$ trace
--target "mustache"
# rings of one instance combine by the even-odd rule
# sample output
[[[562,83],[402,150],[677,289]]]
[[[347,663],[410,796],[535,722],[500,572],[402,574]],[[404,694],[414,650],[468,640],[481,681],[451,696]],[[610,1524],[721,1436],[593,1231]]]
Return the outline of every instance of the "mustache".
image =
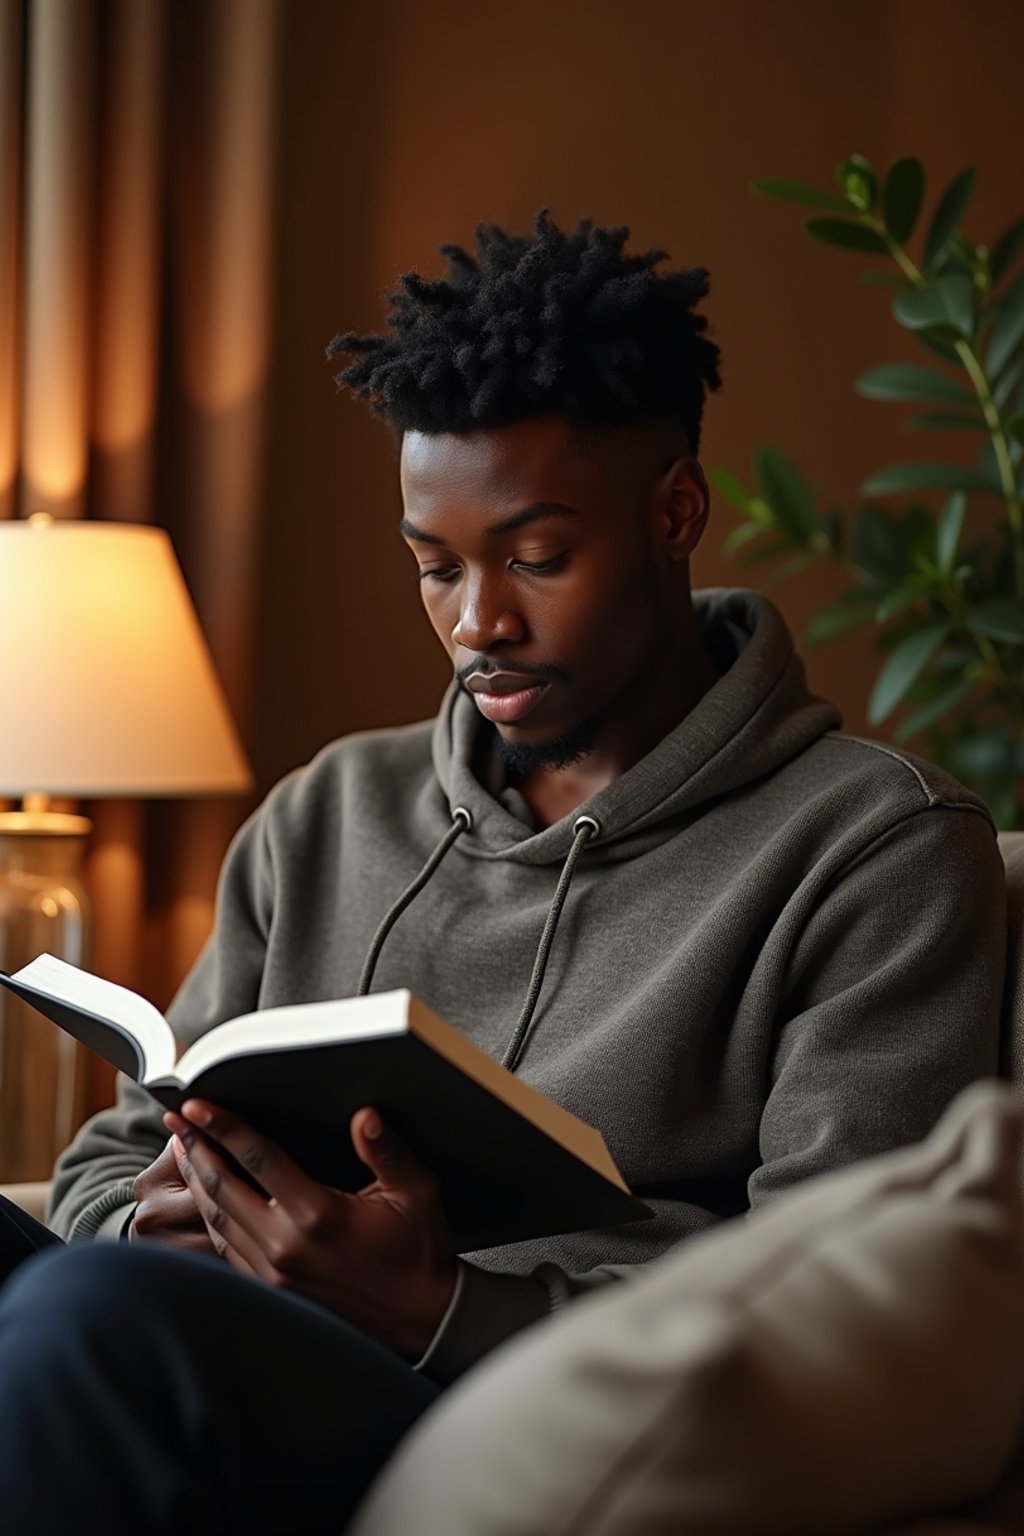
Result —
[[[544,681],[560,683],[567,686],[570,682],[570,677],[567,671],[556,664],[530,663],[518,660],[506,664],[501,660],[497,661],[480,656],[455,669],[455,678],[464,687],[468,678],[473,675],[485,677],[506,671],[537,678]]]

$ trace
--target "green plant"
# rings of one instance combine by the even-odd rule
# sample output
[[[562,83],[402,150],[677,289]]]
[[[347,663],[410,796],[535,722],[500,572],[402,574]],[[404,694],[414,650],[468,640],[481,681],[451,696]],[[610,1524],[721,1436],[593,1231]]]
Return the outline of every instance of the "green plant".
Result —
[[[867,398],[919,407],[906,426],[933,434],[977,432],[982,448],[973,466],[944,459],[898,463],[871,474],[859,488],[866,501],[853,511],[820,508],[793,462],[778,448],[767,444],[757,452],[757,487],[749,489],[728,469],[711,472],[717,490],[742,516],[723,546],[745,563],[776,559],[775,580],[818,563],[832,562],[847,574],[849,587],[815,614],[804,637],[811,646],[873,624],[882,659],[867,709],[871,725],[887,725],[898,742],[910,741],[984,795],[1002,827],[1024,826],[1024,517],[1024,217],[1006,228],[991,248],[970,241],[960,228],[973,189],[975,170],[963,170],[941,194],[915,257],[909,248],[924,203],[925,171],[919,159],[901,158],[880,179],[866,159],[855,154],[837,168],[838,194],[787,180],[761,180],[752,185],[763,195],[820,209],[804,226],[820,242],[886,262],[862,274],[862,280],[892,287],[892,317],[926,349],[926,363],[889,362],[865,372],[854,387]],[[946,493],[938,508],[920,493]],[[889,498],[914,498],[895,508]]]

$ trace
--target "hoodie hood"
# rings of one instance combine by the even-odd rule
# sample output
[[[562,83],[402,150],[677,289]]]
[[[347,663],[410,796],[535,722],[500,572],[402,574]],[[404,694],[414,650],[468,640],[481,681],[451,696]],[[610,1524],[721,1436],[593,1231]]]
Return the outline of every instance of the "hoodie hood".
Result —
[[[471,830],[460,839],[460,847],[471,856],[542,865],[564,859],[573,841],[573,826],[582,814],[595,818],[601,829],[590,845],[588,860],[637,856],[676,830],[680,819],[696,816],[705,806],[772,772],[841,722],[836,708],[808,692],[805,669],[779,610],[763,595],[744,589],[710,589],[694,593],[694,606],[705,645],[724,669],[721,677],[675,729],[633,767],[550,828],[534,830],[525,804],[514,789],[486,788],[473,771],[482,731],[490,729],[469,697],[454,682],[446,694],[433,733],[433,765],[452,809],[461,806],[472,816]]]

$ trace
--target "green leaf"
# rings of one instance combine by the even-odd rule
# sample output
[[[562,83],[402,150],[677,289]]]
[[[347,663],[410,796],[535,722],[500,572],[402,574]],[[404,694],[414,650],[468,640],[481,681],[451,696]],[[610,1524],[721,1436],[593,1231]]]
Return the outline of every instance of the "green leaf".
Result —
[[[947,248],[947,257],[972,278],[984,261],[982,249],[974,245],[963,232],[958,230],[949,241]]]
[[[1006,408],[1016,387],[1024,378],[1024,351],[1011,363],[1004,370],[992,388],[993,399],[998,409],[1002,411]]]
[[[885,224],[893,238],[903,245],[913,232],[919,214],[924,192],[925,174],[921,161],[913,157],[904,157],[894,162],[886,172],[882,189],[882,211]]]
[[[986,369],[990,377],[996,377],[1013,355],[1024,336],[1024,270],[1022,270],[992,310],[992,325],[986,361]]]
[[[874,207],[877,195],[877,183],[872,167],[864,156],[854,153],[836,169],[836,181],[850,203],[861,211],[868,212]]]
[[[992,722],[987,727],[976,723],[968,734],[951,744],[960,775],[986,779],[1009,773],[1015,775],[1017,771],[1017,747],[1004,722]]]
[[[983,439],[977,458],[977,465],[980,471],[988,476],[993,485],[999,485],[1001,494],[1005,495],[1002,489],[999,458],[996,451],[995,444],[991,437],[987,436]],[[1011,456],[1015,449],[1015,445],[1011,444]]]
[[[871,620],[871,613],[854,608],[840,600],[820,610],[809,622],[804,632],[804,641],[807,646],[813,647],[865,627]]]
[[[844,519],[841,510],[837,508],[831,508],[822,521],[822,531],[833,554],[838,557],[842,555],[845,539]]]
[[[925,348],[960,368],[962,364],[953,341],[948,337],[936,332],[920,331],[915,333],[917,339]]]
[[[975,286],[969,277],[950,274],[937,278],[924,288],[909,288],[897,295],[892,302],[892,313],[899,323],[911,330],[936,329],[955,332],[958,336],[969,338],[973,333],[975,325]]]
[[[912,712],[899,724],[894,733],[896,741],[903,742],[925,730],[943,718],[969,695],[972,685],[971,680],[962,676],[951,676],[943,681],[941,689],[926,703]]]
[[[969,668],[976,660],[976,653],[973,647],[955,646],[949,645],[937,659],[933,668],[933,675],[937,678],[952,673],[962,672]],[[931,697],[930,692],[926,697]]]
[[[944,620],[923,625],[901,641],[889,655],[875,683],[868,705],[868,720],[874,726],[886,719],[903,698],[910,687],[921,674],[952,629],[951,623]]]
[[[1022,772],[1021,749],[1003,720],[986,721],[975,718],[965,718],[957,723],[958,735],[939,744],[942,765],[985,798],[1000,829],[1018,825],[1017,784]]]
[[[944,504],[938,516],[936,528],[936,556],[939,567],[946,574],[952,573],[955,567],[966,511],[966,497],[962,491],[953,494]]]
[[[919,490],[942,490],[975,492],[1001,497],[1001,488],[986,474],[981,471],[951,463],[937,462],[910,462],[891,466],[877,472],[862,484],[861,490],[864,495],[885,496]]]
[[[888,248],[880,235],[868,226],[851,220],[815,218],[807,221],[804,227],[814,238],[824,243],[850,250],[888,256]]]
[[[973,404],[975,398],[967,388],[957,380],[926,366],[915,364],[893,363],[878,366],[868,370],[856,382],[855,387],[858,393],[867,398],[882,400],[949,402],[959,404]]]
[[[1006,423],[1006,430],[1017,442],[1024,446],[1024,411],[1019,411],[1010,416]]]
[[[893,589],[878,606],[875,615],[876,622],[882,624],[910,607],[934,590],[935,584],[934,580],[916,574]]]
[[[990,267],[993,284],[997,283],[1019,254],[1024,251],[1024,217],[1016,221],[1001,233],[992,249],[990,260]]]
[[[900,537],[909,555],[925,557],[929,560],[935,544],[935,518],[931,509],[922,503],[916,502],[905,509],[899,520]]]
[[[862,509],[858,515],[853,531],[851,556],[854,563],[877,581],[889,586],[903,579],[909,568],[909,558],[899,529],[894,519],[881,508],[869,506]],[[879,593],[875,590],[864,594],[865,599],[877,604]]]
[[[940,254],[945,249],[964,213],[972,193],[975,179],[975,170],[970,166],[957,175],[946,189],[933,216],[926,241],[925,262],[926,267],[932,267]]]
[[[729,532],[722,543],[721,550],[722,554],[730,555],[765,532],[764,528],[756,522],[748,521],[738,525]]]
[[[1019,644],[1024,642],[1024,598],[1003,596],[991,599],[968,611],[967,624],[972,633],[999,642]]]
[[[987,425],[981,416],[964,411],[937,411],[915,414],[904,423],[905,430],[933,429],[954,430],[973,430],[988,431]]]
[[[784,201],[827,208],[838,211],[849,212],[849,204],[845,199],[839,198],[832,194],[794,180],[779,178],[761,178],[750,183],[750,189],[762,195]]]
[[[805,543],[815,531],[817,522],[813,497],[792,462],[779,449],[765,444],[758,452],[757,461],[761,493],[774,512],[780,528],[796,542]]]
[[[727,468],[715,467],[710,470],[709,478],[711,483],[727,503],[749,517],[752,516],[752,497],[737,475]]]

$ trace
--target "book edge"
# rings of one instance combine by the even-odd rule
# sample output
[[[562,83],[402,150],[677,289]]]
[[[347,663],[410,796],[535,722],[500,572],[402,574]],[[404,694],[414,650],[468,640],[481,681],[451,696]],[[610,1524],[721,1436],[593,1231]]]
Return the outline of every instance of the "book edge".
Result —
[[[409,1000],[409,1028],[431,1048],[575,1156],[626,1194],[632,1194],[615,1163],[600,1131],[516,1076],[412,993],[406,993]]]

